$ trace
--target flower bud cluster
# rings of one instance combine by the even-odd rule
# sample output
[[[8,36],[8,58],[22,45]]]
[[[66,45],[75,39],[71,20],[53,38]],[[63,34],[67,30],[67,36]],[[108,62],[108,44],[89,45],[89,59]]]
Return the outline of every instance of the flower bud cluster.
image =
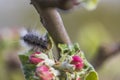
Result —
[[[60,75],[60,70],[69,72],[73,73],[74,71],[78,71],[77,72],[83,69],[84,65],[83,59],[79,56],[77,55],[68,56],[64,61],[59,63],[59,67],[58,65],[56,69],[52,66],[54,66],[58,63],[55,63],[55,61],[51,59],[49,59],[47,55],[41,52],[35,52],[31,54],[29,58],[29,62],[32,64],[36,65],[36,69],[35,72],[36,76],[40,78],[40,80],[54,80],[56,76]],[[80,80],[80,78],[76,78],[76,80]],[[56,70],[57,69],[59,70]]]
[[[52,66],[56,63],[52,60],[50,59],[49,59],[47,55],[41,52],[36,52],[32,54],[31,54],[29,58],[29,62],[32,64],[35,64],[36,66],[36,71],[35,72],[36,76],[40,78],[40,80],[52,80],[57,76],[59,75],[59,71],[54,69]]]
[[[75,67],[75,71],[76,70],[80,71],[84,66],[83,60],[80,56],[76,55],[72,56],[72,58],[71,65],[72,63]]]

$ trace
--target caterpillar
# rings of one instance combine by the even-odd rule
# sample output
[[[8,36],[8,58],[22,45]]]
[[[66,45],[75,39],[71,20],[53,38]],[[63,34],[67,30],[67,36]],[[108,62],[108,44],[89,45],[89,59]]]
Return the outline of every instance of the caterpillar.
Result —
[[[43,52],[45,52],[49,51],[52,47],[52,42],[50,38],[48,33],[44,34],[46,35],[41,35],[39,34],[35,31],[28,31],[20,38],[29,46],[33,46],[31,47],[36,48]]]

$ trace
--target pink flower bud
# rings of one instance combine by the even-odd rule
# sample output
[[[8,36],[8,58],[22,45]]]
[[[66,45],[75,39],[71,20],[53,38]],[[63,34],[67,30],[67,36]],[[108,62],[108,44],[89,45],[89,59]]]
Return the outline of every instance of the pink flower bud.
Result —
[[[72,57],[74,63],[75,62],[83,62],[82,58],[76,55]]]
[[[75,69],[77,70],[81,70],[84,66],[83,60],[80,56],[74,55],[72,58],[71,64],[75,65]]]
[[[82,80],[79,78],[75,79],[78,80]]]
[[[48,66],[44,65],[41,66],[36,68],[36,73],[38,77],[42,80],[53,80],[54,74],[53,76],[53,72],[52,74]]]
[[[30,63],[35,64],[37,64],[43,61],[43,59],[38,58],[34,55],[37,54],[42,54],[40,52],[36,52],[32,54],[31,54],[29,59]]]

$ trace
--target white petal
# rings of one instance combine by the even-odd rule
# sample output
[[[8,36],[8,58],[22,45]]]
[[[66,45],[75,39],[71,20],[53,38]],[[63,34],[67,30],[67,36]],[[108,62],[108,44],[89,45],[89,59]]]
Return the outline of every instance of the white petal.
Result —
[[[48,56],[46,54],[42,53],[40,54],[35,54],[35,56],[41,59],[45,59],[43,60],[48,59]]]
[[[51,66],[53,66],[55,63],[53,60],[49,59],[45,59],[45,64]]]

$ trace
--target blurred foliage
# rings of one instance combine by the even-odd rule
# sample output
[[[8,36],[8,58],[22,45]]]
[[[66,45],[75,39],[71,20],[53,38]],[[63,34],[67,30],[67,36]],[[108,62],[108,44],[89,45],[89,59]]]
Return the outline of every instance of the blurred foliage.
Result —
[[[112,38],[110,36],[108,32],[103,25],[97,22],[93,22],[95,23],[89,23],[82,26],[84,27],[79,30],[81,31],[78,31],[77,35],[78,35],[77,39],[80,43],[81,45],[81,49],[82,47],[83,51],[85,51],[88,58],[90,60],[96,55],[96,51],[100,46],[102,44],[106,43],[110,44],[112,42]]]
[[[98,4],[99,0],[83,0],[84,4],[83,4],[86,9],[90,10],[94,10],[95,9],[97,4]]]
[[[73,42],[79,42],[81,46],[80,46],[82,50],[86,53],[86,55],[89,60],[92,59],[96,51],[100,44],[116,42],[120,41],[120,8],[119,10],[120,4],[119,6],[120,2],[119,0],[102,0],[99,4],[96,10],[92,11],[87,11],[81,8],[67,14],[62,14],[61,12],[63,20],[69,35]],[[10,26],[14,27],[14,26],[18,27],[20,26],[31,27],[35,29],[44,30],[44,29],[42,26],[39,22],[39,17],[37,13],[33,7],[31,6],[27,0],[0,0],[0,27]],[[13,71],[8,71],[6,67],[6,56],[9,55],[14,55],[11,53],[15,53],[19,52],[19,46],[18,42],[19,38],[18,33],[12,33],[12,36],[11,33],[15,29],[10,27],[8,29],[0,28],[0,80],[24,80],[23,76],[20,69],[18,69],[12,72]],[[120,55],[118,55],[114,57],[107,60],[103,66],[99,71],[100,80],[119,80],[120,78],[119,73],[120,75],[120,71],[119,69],[120,65],[119,61],[120,59]],[[8,5],[7,6],[5,5],[4,4],[4,3]],[[13,36],[12,37],[13,34],[17,34]],[[19,30],[19,28],[16,29]],[[108,3],[103,3],[106,2]]]
[[[19,49],[19,43],[18,38],[19,40],[18,35],[18,33],[14,33],[15,30],[13,28],[8,30],[8,28],[2,28],[1,32],[4,31],[8,31],[7,34],[8,32],[7,36],[4,34],[0,33],[0,80],[23,80],[23,77],[20,76],[22,76],[21,71],[18,67],[14,67],[17,65],[12,64],[14,65],[11,65],[11,67],[12,67],[14,68],[11,68],[10,67],[9,63],[10,64],[8,60],[12,60],[13,57],[15,57],[17,49],[18,51]],[[17,61],[16,57],[15,60],[16,61]],[[10,35],[9,33],[10,31]]]

